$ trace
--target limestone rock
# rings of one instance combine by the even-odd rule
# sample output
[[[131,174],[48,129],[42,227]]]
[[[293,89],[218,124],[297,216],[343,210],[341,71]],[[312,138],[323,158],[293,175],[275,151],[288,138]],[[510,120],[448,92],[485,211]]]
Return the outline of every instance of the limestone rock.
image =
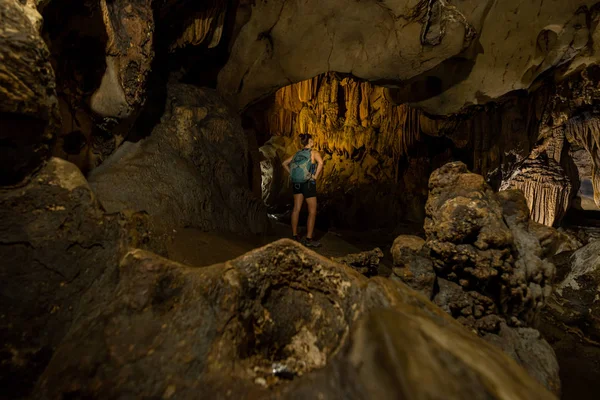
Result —
[[[488,334],[483,336],[484,339],[500,348],[526,370],[533,377],[539,382],[543,383],[545,387],[559,397],[561,393],[561,383],[559,375],[559,366],[554,351],[547,341],[542,338],[539,331],[531,328],[512,328],[501,322],[500,330],[498,334]]]
[[[555,289],[542,313],[538,327],[555,350],[561,369],[561,379],[565,384],[563,388],[563,398],[594,398],[600,388],[598,377],[600,377],[600,368],[598,361],[600,354],[600,308],[598,299],[600,279],[600,241],[595,241],[572,253],[565,253],[563,260],[564,265],[559,270],[563,279],[555,284]]]
[[[433,294],[436,277],[431,260],[422,253],[425,242],[421,237],[406,235],[400,235],[395,239],[391,249],[394,265],[392,279],[398,279],[405,283],[412,288],[422,293],[428,298],[432,298]]]
[[[120,258],[124,245],[124,239],[117,216],[105,217],[84,177],[75,165],[53,157],[27,185],[18,188],[0,190],[0,269],[2,316],[0,320],[0,398],[19,398],[26,395],[48,362],[76,315],[76,307],[81,297],[102,274],[108,265],[114,266]]]
[[[380,260],[384,255],[380,248],[375,248],[375,249],[354,254],[349,254],[345,256],[332,258],[333,261],[342,264],[349,266],[353,268],[362,274],[368,277],[378,275],[378,269]]]
[[[131,250],[122,260],[117,273],[109,275],[90,290],[80,310],[80,317],[38,383],[35,395],[44,398],[60,398],[68,393],[87,398],[138,397],[216,398],[385,398],[416,397],[458,399],[550,399],[554,397],[500,351],[470,333],[420,295],[401,284],[379,277],[368,279],[349,268],[326,259],[289,240],[282,240],[226,263],[204,268],[190,268],[139,250]]]
[[[548,307],[547,312],[551,314],[565,324],[579,327],[586,336],[594,340],[600,340],[600,305],[598,299],[598,289],[600,282],[600,241],[595,241],[573,253],[571,257],[571,269],[563,281],[557,284]]]
[[[240,124],[239,117],[228,108],[214,91],[183,84],[169,85],[168,103],[160,124],[156,126],[151,136],[137,143],[126,143],[104,163],[90,174],[89,181],[96,192],[99,200],[109,213],[127,210],[147,212],[154,220],[156,227],[168,232],[175,228],[188,226],[206,230],[234,231],[243,233],[264,231],[268,223],[265,210],[259,200],[252,195],[248,179],[249,158],[248,153],[248,143]]]
[[[434,297],[433,302],[468,328],[477,333],[484,332],[497,332],[499,328],[500,324],[503,320],[498,315],[499,313],[494,300],[475,291],[466,291],[457,284],[442,278],[437,278],[438,292]]]
[[[528,230],[536,236],[542,248],[542,253],[541,258],[545,259],[564,252],[571,252],[583,247],[584,243],[574,235],[562,229],[563,228],[556,229],[537,223],[534,221],[530,221]]]
[[[100,0],[100,5],[108,39],[106,47],[106,69],[101,81],[100,85],[92,96],[90,105],[92,110],[103,117],[109,117],[124,119],[142,105],[145,99],[145,94],[146,81],[154,55],[153,41],[154,25],[152,0],[137,0],[133,1],[118,0],[114,1]]]
[[[597,207],[600,207],[600,121],[597,117],[593,117],[585,113],[569,120],[565,125],[565,134],[569,140],[575,142],[584,148],[590,156],[592,161],[591,176],[591,182],[593,187],[594,201]]]
[[[18,0],[1,0],[0,6],[0,185],[14,184],[19,182],[49,158],[59,119],[55,88],[54,72],[48,58],[49,53],[46,45],[38,32],[39,24],[32,23],[33,15],[37,13],[31,4],[22,5]]]
[[[573,188],[570,180],[558,162],[548,156],[541,156],[534,159],[527,159],[502,186],[500,190],[511,189],[517,189],[523,192],[530,210],[532,219],[537,222],[548,226],[552,226],[560,221],[570,206]]]
[[[539,76],[550,69],[573,62],[573,67],[599,61],[594,44],[588,39],[598,31],[592,22],[594,1],[582,0],[551,5],[519,2],[467,1],[452,3],[443,0],[431,1],[393,0],[356,2],[341,0],[329,2],[287,0],[278,2],[260,1],[255,4],[234,42],[231,57],[219,76],[219,89],[242,108],[278,87],[308,79],[328,71],[348,73],[365,80],[379,81],[396,88],[401,103],[412,101],[432,114],[449,115],[470,104],[482,104],[515,90],[528,88]]]
[[[496,306],[500,315],[512,325],[531,322],[539,311],[550,291],[550,283],[554,273],[552,265],[540,259],[542,250],[538,240],[528,229],[528,210],[523,197],[518,191],[506,191],[495,194],[479,175],[471,174],[462,162],[453,162],[433,172],[429,181],[430,193],[426,206],[427,216],[424,227],[427,237],[426,245],[429,249],[437,276],[459,284],[465,291],[477,291]]]

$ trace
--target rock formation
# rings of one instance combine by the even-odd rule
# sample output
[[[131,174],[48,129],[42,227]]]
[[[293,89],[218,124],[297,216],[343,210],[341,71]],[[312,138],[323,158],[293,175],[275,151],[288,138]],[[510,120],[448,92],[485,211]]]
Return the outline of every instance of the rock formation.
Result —
[[[576,251],[568,253],[560,260],[562,265],[558,265],[561,277],[556,282],[556,286],[543,312],[539,327],[554,349],[561,367],[560,376],[565,385],[563,389],[564,398],[593,398],[600,389],[599,381],[600,369],[598,362],[600,355],[600,308],[598,298],[598,289],[600,282],[600,241],[595,241]]]
[[[378,269],[380,261],[384,256],[383,252],[378,248],[375,249],[354,254],[349,254],[345,256],[332,258],[333,261],[342,264],[349,266],[356,270],[360,273],[368,277],[378,275]]]
[[[167,232],[179,227],[193,227],[201,229],[253,233],[263,232],[267,226],[267,217],[262,204],[252,195],[248,178],[249,161],[248,144],[237,115],[231,112],[214,91],[181,84],[169,85],[168,102],[160,123],[149,137],[137,143],[126,143],[100,167],[94,170],[89,177],[90,183],[96,192],[100,202],[109,213],[127,210],[147,212],[153,219],[157,227]]]
[[[315,1],[303,2],[291,0],[279,2],[257,2],[235,40],[228,63],[219,75],[219,89],[242,108],[278,87],[307,79],[328,71],[350,73],[359,78],[397,86],[398,96],[403,102],[418,101],[419,106],[439,115],[446,115],[458,111],[468,104],[482,104],[511,91],[529,87],[536,78],[551,68],[573,62],[573,67],[598,61],[593,39],[596,34],[594,1],[565,2],[549,5],[544,4],[486,1],[482,2],[468,1],[453,5],[446,1],[370,1],[358,3],[344,0],[324,3]]]
[[[523,198],[518,191],[506,191],[494,194],[479,175],[471,174],[463,163],[450,163],[435,171],[430,178],[430,193],[426,207],[427,217],[424,228],[427,235],[426,245],[430,249],[437,275],[458,284],[466,291],[476,291],[488,298],[509,324],[517,326],[532,321],[543,305],[551,289],[550,282],[554,273],[554,266],[540,259],[542,249],[536,237],[528,231],[529,213]],[[479,315],[468,315],[477,326]],[[489,329],[487,322],[481,321],[485,325],[478,329]]]
[[[0,321],[0,398],[19,398],[27,393],[52,356],[76,315],[76,309],[80,298],[103,273],[106,267],[118,263],[125,243],[125,235],[121,228],[121,221],[117,216],[107,217],[99,206],[91,189],[76,166],[60,159],[52,158],[29,183],[19,188],[0,190],[0,267],[2,317]]]
[[[49,55],[47,47],[39,34],[39,16],[33,4],[23,4],[15,0],[1,0],[0,5],[0,172],[0,185],[16,184],[41,165],[50,157],[59,119],[55,88],[54,73],[49,61]]]
[[[429,299],[433,298],[436,281],[436,276],[433,267],[433,263],[427,255],[427,250],[424,246],[425,242],[422,238],[414,236],[402,235],[396,238],[391,249],[394,265],[392,279],[399,280],[406,283],[412,288],[422,293]]]
[[[202,268],[190,268],[139,250],[131,250],[121,261],[118,274],[107,273],[83,299],[79,318],[39,381],[34,395],[51,399],[71,395],[89,398],[119,397],[125,394],[137,397],[218,398],[312,398],[316,397],[391,398],[421,396],[436,398],[552,399],[552,395],[536,383],[502,352],[471,334],[421,296],[400,283],[377,277],[369,280],[348,268],[325,259],[288,240],[282,240],[223,264]]]
[[[520,191],[508,190],[495,194],[479,175],[470,173],[462,162],[448,164],[432,173],[429,184],[430,192],[426,207],[427,217],[424,227],[428,240],[410,236],[399,236],[391,247],[395,265],[393,278],[401,280],[433,299],[434,303],[454,317],[461,323],[503,349],[549,389],[558,394],[561,390],[556,358],[551,348],[535,329],[526,328],[534,323],[550,293],[555,266],[540,258],[551,251],[549,243],[544,253],[538,237],[543,235],[533,229],[539,225],[529,219],[529,210]],[[529,351],[535,352],[536,356],[528,355]]]
[[[567,211],[570,205],[572,190],[572,186],[570,181],[559,164],[552,158],[546,156],[542,156],[535,159],[527,159],[513,174],[506,182],[501,189],[519,189],[524,195],[533,220],[539,223],[549,226],[553,226],[555,222],[560,221]]]

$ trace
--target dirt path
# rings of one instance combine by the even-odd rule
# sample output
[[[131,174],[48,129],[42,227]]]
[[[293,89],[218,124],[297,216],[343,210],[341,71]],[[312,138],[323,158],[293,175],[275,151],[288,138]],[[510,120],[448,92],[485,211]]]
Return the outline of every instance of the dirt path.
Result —
[[[175,261],[189,265],[199,267],[211,265],[233,259],[253,249],[283,238],[290,238],[289,226],[279,223],[275,223],[271,234],[262,236],[250,235],[239,235],[227,233],[204,232],[196,229],[186,228],[177,230],[174,239],[168,247],[169,258]],[[356,243],[356,234],[346,240],[344,233],[327,233],[317,232],[316,238],[322,243],[322,247],[313,250],[326,257],[338,257],[371,249],[378,246],[368,241],[363,245],[355,245],[350,243]],[[389,251],[390,242],[379,245],[385,253]]]

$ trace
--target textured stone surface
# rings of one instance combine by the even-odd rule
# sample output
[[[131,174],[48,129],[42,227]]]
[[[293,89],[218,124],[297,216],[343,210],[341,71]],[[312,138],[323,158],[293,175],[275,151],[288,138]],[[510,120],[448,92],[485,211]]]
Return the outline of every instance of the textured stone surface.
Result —
[[[139,250],[132,250],[123,258],[119,268],[91,289],[80,310],[80,317],[38,383],[35,396],[60,399],[64,394],[88,398],[137,397],[218,398],[386,398],[412,397],[460,399],[552,399],[552,395],[535,382],[502,352],[473,335],[420,295],[401,284],[379,277],[367,279],[351,269],[321,257],[292,241],[282,240],[226,263],[204,268],[190,268]]]
[[[23,5],[18,0],[1,0],[0,6],[0,185],[14,184],[20,181],[37,168],[50,156],[52,144],[59,119],[55,88],[54,74],[48,58],[48,50],[38,31],[39,23],[34,23],[39,16],[32,3]]]
[[[505,191],[495,194],[479,175],[470,173],[462,162],[453,162],[435,171],[429,179],[430,193],[426,206],[427,216],[424,227],[427,237],[426,245],[431,251],[431,255],[437,275],[458,284],[467,291],[476,291],[496,305],[498,313],[512,325],[531,322],[542,306],[551,289],[550,283],[555,267],[539,258],[543,253],[537,238],[528,231],[529,212],[523,196],[517,191]]]
[[[394,241],[391,250],[394,265],[392,279],[398,279],[405,283],[412,288],[422,293],[428,298],[432,298],[436,281],[436,277],[432,261],[426,256],[427,249],[423,249],[425,242],[423,238],[407,235],[400,235]]]
[[[146,97],[145,91],[147,78],[154,55],[153,42],[154,25],[152,4],[153,0],[138,0],[132,1],[118,0],[114,1],[100,0],[100,6],[108,40],[106,47],[106,69],[102,78],[100,85],[91,97],[90,104],[91,110],[103,117],[110,117],[122,119],[127,117],[143,103]]]
[[[16,398],[27,394],[51,357],[54,350],[61,341],[76,313],[76,307],[81,297],[109,265],[114,266],[120,258],[123,243],[118,217],[105,217],[85,179],[75,165],[53,157],[46,165],[28,184],[18,189],[0,190],[0,269],[2,316],[0,322],[0,398]]]
[[[584,247],[558,260],[561,280],[555,284],[555,288],[543,313],[538,327],[555,350],[561,368],[560,375],[563,385],[563,398],[595,398],[600,388],[600,344],[600,308],[598,299],[600,294],[600,241],[594,241]]]
[[[559,375],[559,366],[554,351],[547,341],[542,338],[540,332],[535,329],[529,328],[512,328],[502,323],[498,335],[488,334],[483,336],[484,339],[500,348],[526,370],[530,375],[540,382],[559,397],[561,393],[561,383]]]
[[[95,169],[89,177],[90,183],[96,192],[99,200],[109,213],[126,210],[147,212],[153,219],[157,227],[168,231],[181,227],[193,227],[208,230],[234,231],[243,233],[264,231],[268,223],[264,206],[251,194],[248,173],[249,166],[248,144],[238,117],[228,108],[214,91],[181,84],[169,86],[168,103],[160,124],[154,130],[151,136],[137,143],[127,143],[99,168]]]
[[[324,3],[313,0],[307,1],[288,0],[275,2],[257,1],[252,10],[248,21],[242,28],[234,43],[229,61],[219,76],[219,89],[242,107],[262,96],[274,88],[307,79],[327,71],[347,72],[364,79],[396,80],[409,78],[432,68],[444,60],[461,52],[471,44],[475,29],[471,26],[484,16],[489,8],[484,5],[470,1],[463,3],[460,8],[447,6],[445,2],[438,2],[434,16],[425,2],[419,2],[411,0],[378,2],[370,1],[356,3],[348,0],[341,0]],[[431,45],[425,37],[428,32],[436,32],[436,38]],[[463,14],[472,16],[473,20],[467,20]]]
[[[446,1],[389,0],[356,2],[341,0],[324,3],[316,1],[283,0],[279,1],[257,1],[235,41],[229,61],[219,76],[219,89],[242,107],[276,88],[330,71],[349,73],[362,79],[377,80],[400,87],[395,95],[401,103],[413,100],[430,112],[442,115],[457,111],[467,104],[481,104],[515,90],[528,87],[538,77],[552,67],[566,64],[580,56],[581,61],[589,64],[597,61],[596,46],[588,39],[596,33],[592,10],[593,0],[568,2],[543,0],[538,2],[492,1],[463,1],[452,4]]]
[[[544,156],[534,159],[526,159],[506,182],[501,189],[517,189],[523,192],[530,210],[532,220],[548,226],[552,226],[560,221],[570,206],[573,188],[570,180],[558,163],[552,158]]]
[[[380,248],[374,248],[376,249],[353,254],[349,254],[343,257],[338,257],[332,258],[333,261],[342,264],[349,266],[353,268],[362,274],[368,277],[377,275],[380,260],[384,255]]]

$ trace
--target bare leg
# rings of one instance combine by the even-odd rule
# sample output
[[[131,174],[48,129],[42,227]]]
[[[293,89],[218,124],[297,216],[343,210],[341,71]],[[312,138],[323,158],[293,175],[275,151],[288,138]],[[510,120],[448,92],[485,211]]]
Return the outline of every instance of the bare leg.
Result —
[[[307,224],[307,238],[312,240],[314,230],[317,212],[317,197],[306,198],[306,200],[308,207],[308,212],[309,212]]]
[[[292,213],[292,226],[293,236],[297,236],[297,232],[300,210],[301,212],[302,204],[304,199],[304,195],[302,194],[295,194],[293,195],[294,201],[294,207]]]

